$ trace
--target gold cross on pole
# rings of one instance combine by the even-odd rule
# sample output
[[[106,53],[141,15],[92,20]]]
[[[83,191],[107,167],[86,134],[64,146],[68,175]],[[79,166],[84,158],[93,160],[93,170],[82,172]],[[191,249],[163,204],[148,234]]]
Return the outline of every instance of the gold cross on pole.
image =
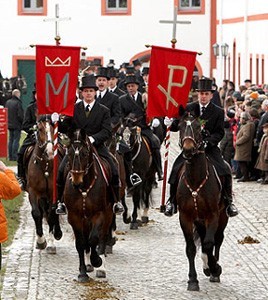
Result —
[[[70,17],[60,18],[59,15],[59,4],[56,4],[55,7],[55,18],[47,18],[42,21],[47,22],[53,21],[54,22],[55,22],[55,34],[56,45],[59,45],[60,43],[60,39],[61,39],[59,35],[59,22],[64,21],[68,21],[72,19]]]
[[[163,24],[173,24],[172,41],[171,39],[172,47],[173,48],[175,48],[175,45],[177,41],[176,38],[176,32],[177,24],[191,24],[191,21],[179,21],[177,20],[178,8],[177,6],[174,6],[174,15],[173,20],[160,20],[159,22]]]

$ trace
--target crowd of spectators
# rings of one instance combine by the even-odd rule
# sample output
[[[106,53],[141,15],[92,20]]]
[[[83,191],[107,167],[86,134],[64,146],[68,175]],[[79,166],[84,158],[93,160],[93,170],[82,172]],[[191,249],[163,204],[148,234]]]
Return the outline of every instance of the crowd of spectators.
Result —
[[[222,86],[218,91],[220,96],[221,105],[225,112],[225,136],[220,145],[221,152],[225,160],[231,165],[234,177],[239,182],[255,181],[262,184],[268,184],[268,92],[264,86],[258,86],[251,83],[251,80],[248,79],[236,90],[234,83],[224,79]]]

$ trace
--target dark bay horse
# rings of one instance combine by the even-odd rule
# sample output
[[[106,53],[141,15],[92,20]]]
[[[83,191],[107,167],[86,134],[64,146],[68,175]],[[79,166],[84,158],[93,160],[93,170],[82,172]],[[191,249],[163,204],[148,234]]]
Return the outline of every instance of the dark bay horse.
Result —
[[[79,256],[79,269],[78,282],[89,282],[89,277],[86,272],[92,271],[91,266],[98,268],[96,272],[96,277],[106,277],[105,264],[105,250],[107,241],[109,237],[111,224],[113,217],[112,205],[110,200],[111,194],[109,191],[108,183],[109,175],[107,171],[107,167],[101,163],[100,159],[94,150],[88,138],[83,130],[77,130],[69,134],[70,142],[68,149],[69,172],[66,180],[64,194],[64,201],[68,210],[68,221],[72,227],[75,237],[76,248]],[[87,265],[85,261],[85,255],[87,259]]]
[[[54,238],[57,240],[61,239],[62,233],[59,222],[59,216],[55,214],[55,210],[52,206],[53,192],[53,127],[49,118],[44,116],[38,121],[36,135],[37,133],[37,142],[29,159],[28,166],[26,169],[27,185],[26,189],[29,194],[29,199],[32,209],[32,216],[35,222],[37,238],[36,247],[38,249],[43,249],[47,248],[47,253],[56,254],[56,248],[54,244]],[[48,242],[46,241],[43,230],[43,218],[46,218],[49,228],[49,237]]]
[[[210,276],[210,282],[220,282],[220,277],[222,269],[218,262],[219,258],[220,249],[224,236],[224,231],[228,221],[224,206],[223,200],[221,196],[221,183],[212,165],[205,155],[204,146],[201,133],[202,125],[199,119],[188,114],[181,118],[179,126],[180,140],[181,145],[185,162],[181,172],[176,195],[179,211],[179,217],[180,223],[186,242],[186,252],[189,263],[189,273],[188,290],[193,291],[199,291],[199,285],[195,267],[196,245],[197,240],[201,240],[201,245],[204,275]]]
[[[141,223],[148,223],[149,219],[148,215],[150,204],[150,199],[152,188],[155,178],[156,169],[153,163],[152,159],[152,155],[149,142],[146,137],[142,136],[140,127],[136,126],[137,119],[130,118],[126,118],[124,123],[122,136],[124,140],[130,148],[132,153],[133,172],[137,173],[142,179],[142,183],[134,187],[132,193],[133,206],[132,219],[130,225],[130,229],[137,230],[139,225],[138,214],[138,210],[143,209],[141,216]]]

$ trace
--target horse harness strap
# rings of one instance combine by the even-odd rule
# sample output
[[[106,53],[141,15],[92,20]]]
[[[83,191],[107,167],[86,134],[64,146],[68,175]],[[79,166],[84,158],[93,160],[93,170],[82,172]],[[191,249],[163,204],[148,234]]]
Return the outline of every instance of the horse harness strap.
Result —
[[[91,190],[95,183],[96,178],[94,176],[94,178],[91,184],[87,190],[85,191],[83,191],[83,190],[79,188],[79,192],[81,193],[83,198],[82,206],[84,217],[83,215],[84,219],[85,219],[89,218],[86,215],[86,198],[88,194],[89,191]]]
[[[198,211],[197,202],[196,198],[197,198],[199,192],[205,184],[209,177],[209,174],[207,169],[206,174],[206,176],[205,177],[197,189],[194,191],[189,184],[184,174],[183,175],[183,179],[185,184],[190,191],[192,195],[194,202],[194,206],[196,211]]]
[[[109,185],[108,176],[105,171],[98,156],[94,153],[93,154],[93,155],[98,163],[101,170],[101,172],[107,185],[108,187]]]

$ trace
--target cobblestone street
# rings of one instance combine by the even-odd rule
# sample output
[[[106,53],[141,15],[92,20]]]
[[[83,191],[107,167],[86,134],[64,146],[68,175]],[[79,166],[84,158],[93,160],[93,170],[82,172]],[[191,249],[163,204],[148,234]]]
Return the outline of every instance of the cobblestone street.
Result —
[[[106,258],[107,279],[96,279],[94,272],[89,274],[92,279],[89,284],[79,284],[77,280],[79,260],[75,247],[72,231],[65,217],[62,218],[63,238],[56,243],[57,249],[57,255],[46,254],[46,250],[41,251],[35,249],[35,231],[27,196],[21,209],[21,224],[12,244],[7,250],[4,259],[6,270],[1,297],[2,300],[80,299],[160,300],[182,299],[259,300],[268,298],[268,237],[268,186],[250,182],[248,183],[234,183],[235,202],[240,212],[238,216],[230,219],[225,232],[225,238],[221,250],[220,263],[222,267],[221,283],[211,283],[207,277],[203,274],[200,251],[196,258],[196,266],[200,287],[200,292],[187,292],[188,268],[188,262],[185,252],[185,242],[179,225],[178,214],[170,218],[164,216],[159,210],[161,198],[161,183],[158,188],[153,190],[153,203],[149,215],[150,221],[148,225],[135,230],[130,230],[129,225],[123,224],[121,216],[117,216],[117,242],[113,249],[113,254],[109,254]],[[170,151],[169,169],[178,151],[178,147],[173,141]],[[237,242],[243,240],[247,235],[257,240],[261,243],[243,244]],[[131,207],[131,198],[127,198],[127,201]]]

